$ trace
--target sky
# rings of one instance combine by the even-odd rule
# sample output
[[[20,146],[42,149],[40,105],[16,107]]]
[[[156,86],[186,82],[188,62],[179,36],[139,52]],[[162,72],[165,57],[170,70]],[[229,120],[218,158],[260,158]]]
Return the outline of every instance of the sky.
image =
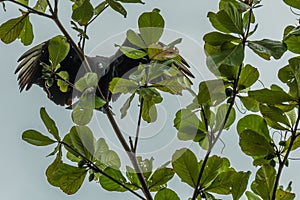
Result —
[[[55,199],[66,200],[70,199],[77,200],[97,198],[98,199],[135,199],[130,193],[124,193],[108,192],[104,190],[96,183],[85,182],[81,188],[76,194],[69,196],[48,184],[45,175],[45,169],[51,162],[53,158],[46,158],[47,154],[52,151],[52,147],[34,147],[22,141],[21,135],[24,130],[33,129],[46,132],[39,117],[39,107],[45,107],[49,114],[54,117],[62,135],[67,133],[71,126],[70,111],[56,105],[48,100],[45,93],[38,87],[34,87],[28,92],[19,93],[15,72],[18,57],[33,45],[38,44],[60,33],[52,21],[36,16],[31,16],[35,35],[33,43],[30,47],[23,47],[19,40],[7,45],[0,42],[1,75],[0,84],[2,92],[0,100],[0,121],[1,129],[0,152],[1,161],[0,168],[0,198],[4,200],[49,200]],[[213,30],[206,16],[208,11],[217,11],[218,0],[163,0],[145,0],[146,5],[125,5],[129,15],[125,18],[110,9],[106,10],[89,30],[90,38],[87,43],[86,49],[87,55],[112,55],[116,50],[114,43],[120,44],[124,38],[127,30],[137,28],[137,18],[143,11],[150,11],[154,8],[159,8],[165,20],[167,29],[163,38],[167,43],[179,37],[183,37],[183,44],[178,46],[180,51],[192,66],[192,71],[197,77],[195,82],[214,77],[206,70],[202,38],[205,33]],[[199,157],[205,155],[197,146],[187,143],[181,144],[176,137],[176,131],[170,128],[176,111],[173,107],[182,106],[188,101],[183,97],[175,97],[175,100],[166,98],[166,102],[159,106],[159,121],[153,125],[143,124],[142,129],[143,137],[138,151],[145,157],[154,156],[156,167],[171,157],[172,152],[181,147],[181,145],[191,147]],[[268,0],[262,0],[263,7],[256,10],[256,16],[259,27],[252,39],[260,39],[267,38],[277,40],[281,40],[284,27],[289,24],[297,25],[297,16],[292,15],[289,8],[280,1]],[[238,170],[256,170],[252,167],[250,158],[240,153],[240,149],[238,145],[238,139],[235,129],[223,133],[222,137],[225,147],[220,141],[213,153],[226,157],[230,157],[231,165]],[[266,61],[256,56],[252,52],[246,51],[246,61],[259,69],[261,75],[260,79],[266,87],[275,82],[278,83],[277,74],[278,69],[286,64],[288,59],[293,55],[286,53],[280,61]],[[120,145],[115,139],[105,117],[101,114],[97,113],[91,125],[101,137],[106,137],[111,148],[118,151]],[[300,182],[296,175],[300,166],[300,161],[292,161],[289,168],[284,170],[281,183],[286,185],[292,179],[294,192],[300,191]],[[171,188],[178,191],[182,199],[187,199],[191,193],[191,189],[176,177],[170,184]],[[69,1],[61,1],[59,13],[65,26],[69,27],[70,7]],[[1,24],[10,18],[19,16],[18,8],[7,3],[7,12],[0,11],[0,20]],[[120,125],[125,134],[129,133],[136,118],[134,110],[124,121],[120,121]],[[116,117],[119,117],[119,110],[115,108]],[[77,34],[68,29],[75,38]],[[123,102],[116,102],[116,107]],[[255,175],[253,171],[251,178]],[[260,84],[255,87],[262,87]]]

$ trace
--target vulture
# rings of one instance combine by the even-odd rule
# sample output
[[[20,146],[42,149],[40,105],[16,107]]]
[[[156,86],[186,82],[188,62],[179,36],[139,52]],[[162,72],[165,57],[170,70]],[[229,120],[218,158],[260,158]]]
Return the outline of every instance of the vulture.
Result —
[[[67,91],[62,91],[55,81],[57,81],[55,75],[61,71],[67,71],[69,76],[68,83],[74,85],[78,78],[82,77],[86,71],[84,72],[81,59],[77,54],[74,48],[70,45],[70,49],[67,55],[61,63],[60,61],[60,66],[54,74],[51,74],[45,77],[45,66],[50,65],[48,47],[50,39],[26,51],[18,60],[19,64],[15,72],[18,76],[17,78],[19,85],[20,91],[29,90],[34,84],[39,86],[44,89],[49,99],[58,105],[65,106],[72,106],[74,97],[79,96],[79,92],[70,87],[68,87]],[[92,72],[97,73],[99,81],[96,95],[103,98],[108,102],[114,98],[109,89],[109,85],[114,77],[129,77],[128,73],[141,64],[145,64],[150,63],[151,59],[147,56],[139,59],[134,59],[127,57],[119,48],[115,54],[109,57],[99,56],[91,57],[85,56],[88,62]],[[194,77],[192,73],[187,69],[190,67],[184,59],[180,57],[181,59],[180,63],[176,65],[180,72],[187,77]],[[121,46],[123,46],[140,49],[126,39]],[[49,85],[47,82],[48,77],[53,77],[54,83]]]

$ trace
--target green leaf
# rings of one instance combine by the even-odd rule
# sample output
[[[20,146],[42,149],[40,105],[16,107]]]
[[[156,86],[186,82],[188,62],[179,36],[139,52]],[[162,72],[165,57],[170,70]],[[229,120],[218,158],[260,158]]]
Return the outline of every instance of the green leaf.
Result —
[[[94,15],[98,15],[102,13],[107,7],[107,4],[109,4],[105,1],[101,2],[98,6],[95,7],[94,11]]]
[[[139,86],[136,82],[129,80],[121,78],[113,78],[113,79],[110,83],[109,87],[110,91],[114,94],[119,93],[134,93],[139,87]]]
[[[280,109],[276,107],[272,106],[264,105],[260,105],[260,111],[264,117],[265,119],[269,119],[270,120],[278,126],[280,127],[280,130],[289,130],[291,127],[289,120],[285,113]],[[272,124],[270,124],[268,125],[272,127]],[[286,126],[281,126],[284,125]],[[275,128],[274,126],[273,128]]]
[[[300,0],[283,0],[286,4],[290,6],[295,8],[300,9]]]
[[[151,191],[157,191],[161,188],[160,187],[165,185],[168,181],[172,179],[175,173],[173,169],[164,167],[158,169],[150,176],[149,180],[147,180],[148,187],[150,190]]]
[[[83,91],[88,88],[95,87],[98,85],[98,75],[95,73],[91,72],[87,72],[84,76],[79,79],[75,84],[76,89],[77,89],[82,92]]]
[[[234,41],[238,41],[241,39],[229,34],[225,34],[218,32],[211,32],[204,35],[203,40],[211,45],[215,46],[219,46],[227,42]]]
[[[120,49],[121,52],[125,54],[128,58],[136,59],[140,59],[146,56],[148,54],[145,51],[136,49],[131,47],[123,46],[121,46]]]
[[[83,182],[87,172],[86,169],[82,168],[78,168],[64,163],[57,165],[57,168],[52,175],[51,180],[52,183],[54,183],[53,185],[58,187],[64,192],[69,195],[76,193],[80,188]]]
[[[262,200],[260,197],[255,194],[251,192],[248,191],[244,194],[246,194],[248,200]]]
[[[29,0],[15,0],[18,2],[24,5],[28,5]]]
[[[129,42],[143,49],[145,49],[147,47],[145,43],[139,34],[138,34],[132,30],[131,29],[127,31],[126,36],[127,34],[127,40],[128,38]]]
[[[273,146],[262,136],[258,133],[252,130],[245,130],[240,133],[240,139],[239,144],[241,148],[244,153],[253,157],[254,156],[259,156],[261,157],[269,155],[275,155],[274,152]]]
[[[106,152],[110,149],[109,148],[104,138],[100,138],[96,141],[95,146],[94,156],[97,160],[97,158],[101,157],[101,154]]]
[[[258,170],[255,177],[255,181],[251,184],[251,188],[253,191],[253,192],[257,194],[265,200],[270,199],[271,199],[273,189],[275,181],[276,176],[276,172],[274,168],[272,166],[268,165],[264,165]]]
[[[154,10],[151,12],[146,12],[141,15],[138,20],[138,24],[140,33],[143,40],[146,44],[148,46],[151,44],[157,43],[162,35],[164,26],[164,22],[165,23],[163,18],[159,13],[158,11]]]
[[[232,182],[231,178],[234,174],[234,171],[226,171],[228,172],[224,172],[218,175],[208,187],[206,188],[205,189],[206,192],[210,192],[220,194],[226,195],[231,193],[231,188]]]
[[[246,130],[250,130],[255,132],[260,135],[264,137],[266,141],[271,142],[271,138],[269,134],[269,130],[266,122],[264,118],[258,115],[250,114],[251,115],[246,115],[246,116],[240,119],[237,125],[237,130],[239,134]]]
[[[133,93],[126,101],[123,105],[120,110],[121,114],[121,119],[123,119],[127,114],[127,112],[133,99],[135,95],[135,93]]]
[[[199,174],[200,169],[198,164],[197,159],[193,152],[188,149],[184,148],[179,150],[178,150],[173,154],[172,159],[172,165],[175,172],[181,179],[184,182],[188,184],[192,187],[195,187],[197,182],[197,178]]]
[[[208,16],[213,26],[218,30],[225,33],[234,33],[243,34],[243,22],[241,13],[238,10],[235,6],[235,5],[231,3],[228,3],[224,5],[224,8],[217,13],[209,13]]]
[[[224,120],[226,120],[226,122],[224,126],[224,129],[229,129],[232,124],[234,123],[236,116],[235,109],[233,108],[231,109],[229,114],[227,118],[225,119],[227,112],[228,112],[229,106],[228,104],[221,104],[223,105],[219,106],[216,115],[216,125],[214,129],[217,131],[221,128],[224,122]]]
[[[167,92],[171,94],[182,94],[182,91],[186,89],[190,88],[190,84],[187,80],[186,77],[182,76],[176,76],[157,82],[151,86],[154,87],[162,91]]]
[[[24,24],[23,29],[20,33],[19,38],[20,38],[22,43],[25,45],[30,45],[32,43],[34,36],[32,28],[32,25],[29,19],[29,15],[28,14],[24,21]]]
[[[28,19],[28,15],[26,14],[20,17],[11,19],[4,23],[0,26],[0,38],[4,43],[8,44],[16,40],[19,36],[23,30],[25,24]]]
[[[245,96],[238,96],[241,101],[247,110],[254,112],[258,112],[259,110],[259,102],[258,102],[252,98]]]
[[[234,45],[232,48],[226,49],[223,50],[214,54],[208,55],[207,58],[206,62],[208,66],[209,67],[213,68],[218,67],[223,64],[231,66],[238,66],[242,64],[244,57],[244,50],[242,44],[238,44],[240,45]]]
[[[127,12],[123,6],[118,2],[114,0],[106,0],[106,1],[112,9],[119,13],[125,17],[127,16]]]
[[[78,24],[82,26],[87,25],[89,21],[90,21],[94,14],[94,9],[91,3],[90,4],[90,0],[84,0],[82,4],[74,9],[72,15],[72,19],[77,22],[78,22]]]
[[[240,79],[238,83],[238,87],[241,91],[242,90],[246,88],[249,88],[251,86],[257,81],[259,77],[259,73],[257,69],[252,66],[247,64],[244,68],[243,66],[240,76]]]
[[[293,193],[286,191],[282,190],[284,189],[278,188],[280,189],[277,189],[276,194],[276,196],[275,200],[294,200],[296,195]]]
[[[56,74],[60,77],[57,81],[57,85],[59,88],[61,92],[67,92],[69,87],[68,80],[69,82],[69,73],[66,71],[61,71]]]
[[[244,193],[247,187],[249,178],[251,173],[251,172],[247,171],[249,172],[238,172],[233,175],[232,180],[232,189],[231,193],[232,193],[233,200],[239,200],[240,198]]]
[[[60,35],[53,38],[49,41],[48,49],[49,53],[49,58],[52,63],[52,66],[55,67],[61,62],[63,61],[68,54],[70,49],[70,45],[67,40],[64,36],[63,36]]]
[[[70,131],[70,138],[73,146],[76,150],[78,152],[82,155],[91,160],[95,151],[95,144],[94,146],[95,140],[92,131],[86,126],[73,126]]]
[[[72,120],[75,124],[80,125],[86,125],[91,121],[93,114],[93,108],[83,108],[79,106],[81,105],[77,105],[73,110],[71,116],[72,114]]]
[[[180,140],[193,140],[196,138],[205,138],[206,134],[204,133],[206,132],[204,123],[203,122],[199,120],[195,113],[190,110],[186,109],[182,109],[177,112],[174,121],[174,126],[178,131],[178,135],[177,135]]]
[[[48,131],[48,132],[52,134],[57,141],[61,140],[60,139],[59,133],[56,125],[53,119],[51,119],[51,118],[46,111],[46,110],[43,106],[40,110],[40,116]]]
[[[48,5],[48,4],[47,0],[38,0],[35,5],[34,8],[34,10],[36,10],[41,12],[45,12]]]
[[[147,179],[151,176],[153,167],[153,160],[154,160],[152,156],[150,159],[142,159],[142,157],[141,156],[137,156],[137,160],[141,170],[145,178],[146,179]]]
[[[56,156],[55,160],[47,167],[46,174],[47,179],[50,184],[56,187],[59,187],[59,183],[53,179],[53,177],[54,175],[63,164],[62,159],[62,154],[61,149],[60,149]]]
[[[287,49],[285,45],[280,41],[275,41],[267,39],[262,39],[264,40],[256,41],[249,41],[248,44],[249,48],[251,49],[257,54],[261,57],[269,61],[271,56],[275,58],[276,59],[280,59]]]
[[[223,81],[219,79],[214,79],[216,80],[208,80],[200,83],[198,92],[199,91],[197,96],[198,104],[199,105],[211,102],[212,103],[210,104],[217,105],[226,99],[224,82]]]
[[[118,169],[121,167],[121,162],[119,157],[117,153],[111,150],[107,150],[107,151],[101,153],[97,153],[97,157],[95,157],[96,161],[97,161],[97,165],[101,165],[103,168],[110,167]]]
[[[28,130],[24,132],[23,131],[22,138],[23,140],[33,145],[38,146],[46,146],[54,143],[57,142],[53,140],[39,132],[34,130]]]
[[[103,175],[99,177],[99,182],[104,189],[110,191],[115,191],[122,192],[126,191],[126,189],[109,178]],[[104,171],[104,173],[108,174],[110,176],[121,183],[125,184],[126,183],[126,179],[118,169],[107,167]]]
[[[139,3],[143,4],[145,3],[140,0],[115,0],[117,1],[125,3]]]
[[[128,166],[126,166],[126,176],[132,185],[135,185],[136,187],[140,187],[140,182],[138,177],[134,169]]]
[[[229,160],[227,158],[223,158],[216,156],[212,156],[208,158],[205,169],[202,176],[200,183],[203,187],[209,188],[213,188],[214,186],[211,187],[211,185],[213,181],[218,181],[214,184],[218,184],[217,182],[219,181],[215,180],[217,176],[224,172],[228,171],[230,164]],[[203,162],[202,160],[200,163],[200,166],[202,166]]]
[[[157,192],[154,198],[154,200],[180,200],[180,199],[176,193],[170,189],[166,188],[163,189]]]
[[[285,102],[293,101],[294,100],[293,97],[292,97],[283,91],[276,91],[264,88],[264,89],[257,90],[251,91],[248,92],[249,97],[250,97],[258,101],[258,102],[265,103],[269,105],[278,104]]]

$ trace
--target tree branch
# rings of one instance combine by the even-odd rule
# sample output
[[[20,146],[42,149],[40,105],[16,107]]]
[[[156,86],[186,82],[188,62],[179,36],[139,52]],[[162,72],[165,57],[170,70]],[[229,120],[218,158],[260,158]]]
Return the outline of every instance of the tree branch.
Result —
[[[243,62],[239,67],[237,76],[234,82],[233,91],[232,101],[230,103],[224,119],[220,128],[216,136],[212,142],[209,146],[203,161],[198,177],[196,185],[194,189],[192,200],[196,200],[197,197],[201,191],[201,189],[200,182],[202,177],[208,160],[212,150],[219,139],[223,131],[229,117],[231,111],[233,107],[238,93],[237,88],[238,90],[238,83],[240,78],[241,70],[242,72]],[[247,29],[243,35],[242,43],[243,47],[243,50],[245,50],[245,48],[247,40],[249,33],[252,15],[252,6],[249,11],[249,17]]]

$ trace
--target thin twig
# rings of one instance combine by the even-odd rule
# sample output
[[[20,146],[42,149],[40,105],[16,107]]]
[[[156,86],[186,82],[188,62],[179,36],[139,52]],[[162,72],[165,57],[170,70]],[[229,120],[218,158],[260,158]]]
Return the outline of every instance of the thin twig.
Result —
[[[121,186],[136,196],[143,200],[147,200],[146,199],[136,192],[128,187],[124,184],[108,174],[102,170],[93,162],[83,155],[70,145],[62,141],[59,141],[59,143],[71,149],[75,152],[87,162],[91,166],[93,170],[105,176],[110,179],[114,182]]]
[[[52,19],[52,15],[47,14],[43,12],[38,11],[32,8],[17,1],[13,0],[4,0],[6,1],[14,3],[25,8],[31,13],[46,17],[47,18]]]
[[[140,107],[138,119],[138,122],[136,132],[135,142],[133,148],[133,152],[136,153],[136,151],[138,143],[139,136],[141,124],[142,113],[143,109],[144,99],[143,97],[141,98]]]

